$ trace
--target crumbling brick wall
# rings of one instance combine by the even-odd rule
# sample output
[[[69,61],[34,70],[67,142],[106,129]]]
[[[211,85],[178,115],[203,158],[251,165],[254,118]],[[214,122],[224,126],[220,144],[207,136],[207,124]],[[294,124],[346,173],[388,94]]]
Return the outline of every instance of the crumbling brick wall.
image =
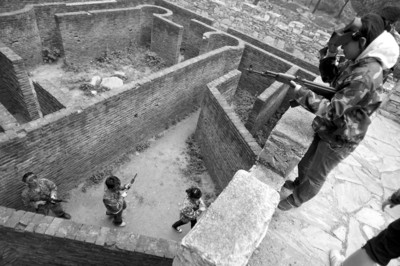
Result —
[[[220,191],[224,189],[231,180],[235,172],[241,169],[248,170],[255,162],[257,154],[262,150],[251,135],[246,129],[231,106],[229,106],[224,96],[233,86],[237,87],[240,72],[236,72],[236,74],[230,73],[218,80],[218,83],[214,82],[209,85],[204,97],[195,135],[201,149],[206,167],[215,184]],[[232,80],[236,82],[236,84],[232,84]]]
[[[134,150],[136,145],[163,131],[168,126],[190,113],[201,100],[206,84],[232,70],[237,69],[243,48],[239,46],[222,48],[217,52],[207,54],[191,59],[191,65],[177,65],[159,72],[151,77],[126,85],[120,89],[103,93],[93,104],[82,108],[67,108],[48,115],[42,119],[24,124],[11,131],[0,133],[0,205],[17,208],[22,208],[19,194],[23,186],[20,176],[29,171],[37,172],[41,177],[50,178],[58,184],[60,191],[67,191],[75,187],[77,183],[90,176],[96,171],[120,158],[124,154]]]
[[[0,95],[5,96],[0,99],[3,104],[8,109],[10,113],[16,113],[20,114],[28,121],[40,118],[42,116],[36,94],[33,88],[33,85],[29,78],[22,58],[17,55],[10,49],[6,47],[0,47]]]
[[[0,257],[0,264],[5,265],[118,265],[163,266],[172,265],[172,260],[176,253],[177,243],[171,240],[161,239],[130,233],[119,229],[82,224],[68,220],[22,211],[18,211],[0,206]]]

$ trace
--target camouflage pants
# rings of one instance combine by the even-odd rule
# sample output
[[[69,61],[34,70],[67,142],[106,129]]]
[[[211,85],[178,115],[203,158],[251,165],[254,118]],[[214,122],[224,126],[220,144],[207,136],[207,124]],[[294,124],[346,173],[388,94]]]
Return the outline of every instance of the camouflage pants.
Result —
[[[60,203],[58,202],[56,203],[47,203],[43,205],[39,205],[37,209],[36,208],[36,212],[41,214],[48,215],[50,210],[58,217],[62,217],[65,213]]]

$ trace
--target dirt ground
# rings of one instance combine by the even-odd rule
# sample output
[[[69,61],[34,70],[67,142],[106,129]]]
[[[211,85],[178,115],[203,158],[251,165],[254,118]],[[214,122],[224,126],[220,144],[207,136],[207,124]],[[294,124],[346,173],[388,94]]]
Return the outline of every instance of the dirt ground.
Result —
[[[197,183],[184,175],[189,160],[186,150],[186,140],[194,133],[198,118],[199,112],[197,111],[171,128],[164,132],[164,136],[156,140],[152,140],[149,148],[140,153],[133,154],[129,160],[118,168],[112,173],[121,179],[123,184],[128,183],[135,173],[139,173],[133,186],[128,192],[126,199],[128,206],[123,215],[127,225],[120,230],[155,237],[180,241],[190,229],[190,224],[182,226],[183,233],[179,234],[170,227],[179,217],[179,207],[186,194],[185,189]],[[83,183],[69,193],[69,202],[64,204],[66,211],[72,215],[72,220],[81,223],[110,227],[114,227],[110,218],[105,215],[106,210],[102,201],[104,189],[104,181],[96,185],[86,188],[86,192],[82,192]],[[208,174],[203,172],[199,186],[205,195],[214,195],[215,187]]]

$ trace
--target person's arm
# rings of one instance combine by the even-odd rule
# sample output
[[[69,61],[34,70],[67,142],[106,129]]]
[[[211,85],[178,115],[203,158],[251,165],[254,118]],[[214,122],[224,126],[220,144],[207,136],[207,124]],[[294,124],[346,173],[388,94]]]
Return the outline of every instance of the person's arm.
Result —
[[[185,207],[181,209],[181,214],[190,219],[194,219],[198,217],[202,211],[198,210],[195,211],[192,206],[185,206]]]
[[[50,198],[52,199],[56,199],[57,197],[57,187],[54,182],[51,181],[47,179],[43,179],[45,184],[50,191]]]
[[[400,204],[400,189],[395,192],[382,203],[382,211],[383,211],[388,204],[390,208],[391,208],[395,206]]]
[[[336,92],[332,99],[330,100],[316,94],[310,90],[303,87],[296,86],[295,91],[295,96],[300,104],[318,116],[331,121],[332,123],[341,122],[341,121],[336,120],[344,115],[346,111],[358,104],[369,91],[369,87],[362,73],[354,73],[345,80],[348,80],[342,87],[340,91]]]

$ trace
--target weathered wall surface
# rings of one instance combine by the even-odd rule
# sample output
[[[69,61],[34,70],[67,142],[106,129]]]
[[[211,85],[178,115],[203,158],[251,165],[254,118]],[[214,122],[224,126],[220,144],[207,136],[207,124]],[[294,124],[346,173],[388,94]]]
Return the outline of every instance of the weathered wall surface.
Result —
[[[29,79],[23,60],[23,59],[16,54],[10,49],[6,47],[0,47],[0,87],[1,95],[6,95],[4,98],[0,99],[3,104],[12,113],[17,113],[22,115],[28,121],[40,118],[42,116],[36,94],[33,88],[33,85]]]
[[[0,13],[0,31],[1,41],[8,47],[24,59],[26,66],[30,67],[42,63],[41,48],[41,42],[39,32],[36,21],[36,16],[34,10],[30,5],[24,9],[9,13]]]
[[[180,64],[156,73],[151,76],[132,84],[127,84],[123,88],[103,93],[96,103],[81,109],[64,109],[48,115],[42,119],[22,125],[14,130],[0,133],[0,201],[1,205],[9,207],[22,208],[19,195],[22,188],[21,176],[28,171],[36,172],[42,177],[46,177],[55,181],[59,186],[59,191],[67,191],[102,167],[118,159],[121,155],[134,149],[137,144],[163,131],[171,122],[183,117],[191,111],[201,98],[206,84],[232,70],[237,69],[243,47],[229,48],[222,48],[189,60],[187,64]]]
[[[166,1],[162,0],[155,0],[155,4],[165,8],[172,11],[173,14],[172,21],[184,27],[182,43],[182,46],[186,48],[186,44],[188,37],[189,39],[191,20],[194,19],[201,22],[202,22],[206,24],[211,25],[213,24],[213,20],[209,18],[200,15],[194,12]]]
[[[64,53],[67,63],[72,63],[82,62],[82,60],[91,60],[105,55],[105,53],[130,47],[140,40],[141,28],[141,12],[140,8],[127,8],[125,9],[120,9],[102,10],[86,12],[81,11],[68,13],[56,14],[56,19],[61,35],[64,49]]]
[[[239,31],[232,28],[228,28],[227,32],[232,35],[241,39],[255,46],[275,55],[296,65],[307,70],[316,74],[320,74],[319,73],[318,67],[314,64],[312,64],[297,57],[290,53],[288,53],[284,51],[250,36],[244,33]]]
[[[257,154],[260,154],[261,149],[242,123],[231,106],[230,107],[223,95],[218,91],[217,87],[220,89],[225,87],[224,85],[231,87],[234,86],[230,80],[239,80],[231,73],[227,76],[221,77],[218,84],[214,82],[208,85],[208,89],[204,97],[198,122],[195,135],[201,149],[206,167],[218,189],[221,190],[225,188],[231,180],[235,172],[241,169],[248,170],[255,162]]]
[[[234,176],[229,184],[207,211],[192,230],[184,237],[173,263],[174,266],[204,266],[221,265],[238,266],[246,265],[248,260],[267,232],[268,226],[279,200],[279,194],[269,186],[261,182],[253,175],[243,170],[239,170]]]
[[[267,233],[268,226],[279,200],[278,192],[284,183],[286,174],[291,172],[308,148],[313,138],[313,131],[311,127],[304,127],[304,125],[310,125],[314,115],[301,108],[290,108],[281,118],[268,139],[267,144],[261,152],[259,158],[249,171],[240,170],[236,172],[232,179],[217,199],[200,219],[198,223],[182,240],[173,262],[173,266],[208,266],[221,265],[240,266],[247,265],[249,259]],[[223,131],[222,125],[219,131]]]
[[[2,255],[0,264],[5,265],[112,265],[163,266],[172,265],[172,259],[176,253],[177,245],[175,241],[154,238],[131,233],[117,229],[76,223],[72,221],[38,214],[0,207],[0,246]]]
[[[3,131],[11,129],[19,124],[12,114],[7,110],[1,102],[0,103],[0,132],[5,132]]]
[[[36,92],[41,111],[43,115],[47,115],[51,113],[55,112],[63,108],[65,108],[60,102],[39,84],[34,82],[33,81],[33,85]]]
[[[183,33],[183,27],[169,20],[171,16],[161,15],[163,16],[154,15],[153,20],[153,24],[151,34],[151,42],[150,49],[160,55],[164,60],[167,66],[169,66],[178,63],[179,53],[179,48],[181,45]]]
[[[283,84],[281,82],[275,81],[267,89],[258,96],[249,115],[248,119],[245,125],[248,130],[253,134],[262,128],[262,127],[275,113],[279,108],[283,108],[287,109],[289,106],[288,102],[284,103],[285,100],[288,101],[287,97],[286,97],[289,90],[289,85]],[[297,67],[292,67],[286,74],[292,75],[296,75],[298,71]]]
[[[217,30],[216,29],[205,23],[193,19],[190,23],[190,30],[185,44],[184,45],[185,50],[186,48],[185,54],[185,58],[186,60],[197,56],[200,54],[200,50],[204,43],[208,44],[208,40],[203,41],[204,34],[208,32],[214,32]]]
[[[286,72],[290,69],[291,65],[290,63],[285,61],[278,57],[252,45],[246,43],[245,50],[240,64],[239,69],[243,73],[240,81],[239,86],[247,90],[254,95],[256,94],[260,94],[270,86],[274,81],[274,79],[269,78],[256,74],[247,72],[247,68],[251,66],[253,67],[253,70],[262,72],[266,70],[277,72]]]

